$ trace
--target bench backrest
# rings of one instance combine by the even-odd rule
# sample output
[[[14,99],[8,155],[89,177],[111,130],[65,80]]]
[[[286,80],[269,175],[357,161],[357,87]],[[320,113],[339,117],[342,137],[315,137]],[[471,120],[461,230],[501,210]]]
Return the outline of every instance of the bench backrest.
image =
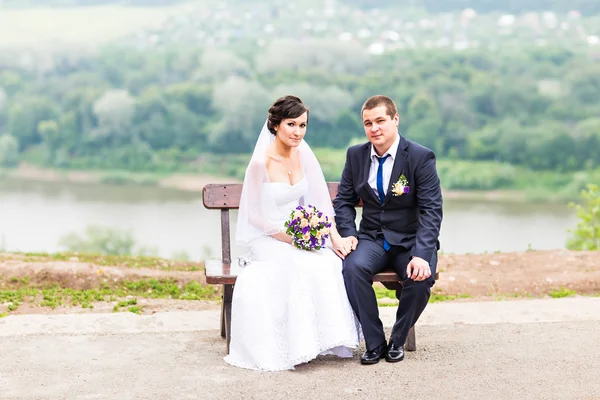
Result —
[[[242,190],[242,184],[208,184],[203,188],[202,195],[205,208],[210,209],[221,209],[221,227],[222,249],[222,258],[224,264],[231,264],[231,244],[229,210],[239,208],[240,199]],[[328,182],[327,184],[332,202],[337,194],[338,186],[338,182]]]

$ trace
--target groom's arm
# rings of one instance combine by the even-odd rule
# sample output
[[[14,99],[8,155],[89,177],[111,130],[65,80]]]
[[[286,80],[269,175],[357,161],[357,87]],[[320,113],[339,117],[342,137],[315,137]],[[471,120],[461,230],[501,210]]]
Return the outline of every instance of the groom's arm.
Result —
[[[415,245],[411,251],[411,256],[415,256],[423,259],[429,262],[433,254],[437,249],[437,243],[439,236],[443,214],[442,207],[442,197],[439,177],[437,173],[435,154],[430,150],[424,155],[415,172],[415,179],[417,202],[420,213]]]
[[[348,148],[346,156],[346,160],[338,188],[338,192],[333,202],[336,223],[339,234],[343,237],[353,236],[358,237],[355,220],[356,218],[356,211],[355,206],[359,204],[360,199],[354,188],[351,159],[350,155],[352,148]]]

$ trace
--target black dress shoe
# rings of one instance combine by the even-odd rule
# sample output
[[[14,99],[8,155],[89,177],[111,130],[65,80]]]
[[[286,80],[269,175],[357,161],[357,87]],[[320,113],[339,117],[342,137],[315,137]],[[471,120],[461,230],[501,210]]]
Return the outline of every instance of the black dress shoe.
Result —
[[[361,357],[361,364],[374,364],[378,363],[381,358],[385,357],[386,353],[386,347],[384,343],[373,350],[367,350]]]
[[[388,347],[385,357],[385,358],[387,362],[398,362],[403,360],[404,358],[404,350],[403,346],[397,346],[392,342],[391,341]]]

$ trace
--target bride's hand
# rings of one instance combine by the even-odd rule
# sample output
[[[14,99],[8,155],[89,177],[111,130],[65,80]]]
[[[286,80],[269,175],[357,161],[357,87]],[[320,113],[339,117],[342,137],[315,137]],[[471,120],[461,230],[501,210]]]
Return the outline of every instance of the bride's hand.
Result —
[[[332,246],[334,251],[342,260],[352,251],[356,248],[355,241],[356,243],[356,237],[349,237],[345,238],[339,237],[332,241]]]
[[[277,233],[272,235],[274,238],[285,243],[292,244],[292,237],[283,231],[281,231]]]

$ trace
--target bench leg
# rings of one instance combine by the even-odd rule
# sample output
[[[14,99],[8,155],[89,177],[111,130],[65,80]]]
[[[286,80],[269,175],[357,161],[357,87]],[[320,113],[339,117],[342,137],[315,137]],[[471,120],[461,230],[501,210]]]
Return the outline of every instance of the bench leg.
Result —
[[[222,297],[222,306],[220,318],[221,326],[221,336],[222,338],[226,338],[226,332],[225,313],[225,307],[224,294]],[[225,292],[225,288],[223,288],[223,292]]]
[[[416,351],[416,341],[415,326],[413,325],[410,329],[408,335],[406,345],[405,347],[407,351]]]
[[[233,285],[229,284],[225,284],[223,287],[223,299],[221,320],[222,326],[222,336],[226,339],[227,353],[229,355],[229,350],[231,338],[231,313],[232,305]]]

